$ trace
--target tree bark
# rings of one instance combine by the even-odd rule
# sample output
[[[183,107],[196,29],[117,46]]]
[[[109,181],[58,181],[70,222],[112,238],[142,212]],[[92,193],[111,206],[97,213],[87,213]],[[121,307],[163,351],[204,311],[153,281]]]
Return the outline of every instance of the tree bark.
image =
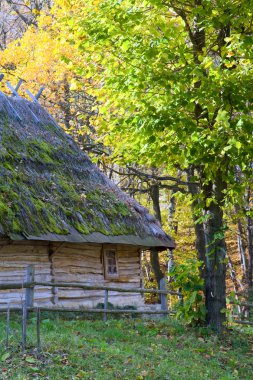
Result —
[[[198,218],[196,215],[196,210],[200,209],[199,208],[199,202],[196,198],[196,195],[199,194],[199,190],[197,185],[193,183],[194,172],[194,168],[192,167],[188,169],[187,174],[188,188],[189,192],[193,197],[192,208],[192,212],[194,224],[195,234],[196,238],[195,245],[197,253],[198,260],[202,261],[203,262],[203,266],[201,266],[200,270],[200,274],[203,279],[205,276],[204,271],[206,259],[206,241],[204,228],[204,224],[201,222],[197,222]]]
[[[253,239],[252,234],[253,222],[249,215],[248,217],[247,215],[247,223],[248,251],[249,258],[248,273],[248,301],[249,303],[253,302]],[[249,313],[251,318],[252,318],[253,314],[252,309],[250,309]]]
[[[248,259],[246,254],[247,244],[245,241],[245,230],[241,219],[238,219],[237,224],[237,243],[240,261],[243,274],[243,279],[246,283],[247,280],[248,266]]]
[[[150,194],[152,201],[154,214],[157,220],[161,223],[161,212],[160,208],[159,191],[159,185],[160,184],[156,183],[150,186]],[[161,271],[158,252],[154,247],[151,251],[150,255],[151,261],[151,265],[154,272],[155,278],[158,285],[158,289],[160,286],[160,281],[164,276],[163,272]]]
[[[222,208],[224,196],[223,192],[226,186],[222,179],[222,173],[218,172],[216,180],[212,185],[212,190],[214,195],[215,201],[210,204],[206,209],[208,219],[205,223],[206,243],[206,259],[205,282],[205,293],[207,314],[206,319],[207,325],[213,328],[218,332],[221,332],[226,318],[224,311],[226,307],[226,246],[224,234],[223,217],[223,213]]]

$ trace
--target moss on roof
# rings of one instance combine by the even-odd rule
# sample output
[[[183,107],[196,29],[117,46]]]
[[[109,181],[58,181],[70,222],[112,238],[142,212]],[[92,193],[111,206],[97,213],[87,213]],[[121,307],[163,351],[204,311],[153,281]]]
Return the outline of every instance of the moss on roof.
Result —
[[[64,236],[71,235],[74,231],[84,236],[87,242],[87,236],[93,233],[99,233],[105,236],[112,236],[133,235],[143,239],[147,237],[153,237],[161,240],[161,246],[173,246],[171,239],[163,232],[158,224],[145,208],[139,205],[131,198],[118,189],[90,160],[85,153],[81,151],[74,141],[54,122],[49,114],[38,104],[31,103],[24,99],[7,98],[0,92],[0,235],[7,236],[14,234],[19,234],[27,237],[32,236],[45,236],[49,233],[59,235],[64,241]],[[39,123],[34,120],[31,111],[40,119]],[[17,114],[13,110],[13,106],[22,120],[17,120]]]

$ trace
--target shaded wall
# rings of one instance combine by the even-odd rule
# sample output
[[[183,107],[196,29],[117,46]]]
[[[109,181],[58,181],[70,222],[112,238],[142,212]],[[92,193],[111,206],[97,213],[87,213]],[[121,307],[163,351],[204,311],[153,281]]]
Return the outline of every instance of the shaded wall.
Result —
[[[47,243],[49,242],[30,241],[18,242],[0,241],[0,284],[19,282],[24,282],[26,267],[32,264],[35,268],[35,281],[52,282],[64,282],[83,283],[89,285],[104,285],[122,287],[128,289],[140,287],[141,275],[141,270],[139,248],[137,247],[122,245],[114,245],[117,251],[118,263],[119,277],[114,279],[104,279],[103,256],[103,249],[102,244]],[[97,303],[104,303],[104,292],[100,291],[90,290],[36,287],[34,295],[34,305],[47,306],[78,307],[96,307]],[[142,306],[144,303],[142,296],[138,294],[109,292],[109,302],[115,305],[127,305]],[[5,291],[0,291],[0,307],[4,308],[9,303],[13,306],[20,306],[24,298],[24,290],[7,290]]]

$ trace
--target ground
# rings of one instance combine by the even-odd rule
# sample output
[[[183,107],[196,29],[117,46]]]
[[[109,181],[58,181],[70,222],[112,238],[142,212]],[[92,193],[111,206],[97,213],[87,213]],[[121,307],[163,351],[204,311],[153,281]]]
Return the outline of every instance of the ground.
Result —
[[[42,351],[38,354],[36,348],[36,322],[35,317],[31,316],[28,325],[28,348],[23,353],[19,345],[21,338],[21,324],[17,317],[12,316],[9,350],[5,350],[5,319],[3,314],[0,318],[0,379],[17,380],[35,379],[68,380],[88,379],[93,380],[112,380],[116,379],[133,380],[212,380],[253,379],[252,370],[253,346],[253,328],[237,327],[232,330],[228,330],[223,336],[217,337],[204,328],[189,328],[178,322],[170,319],[165,319],[157,321],[132,319],[103,321],[99,320],[63,319],[58,316],[53,318],[43,314],[41,325],[41,337]]]

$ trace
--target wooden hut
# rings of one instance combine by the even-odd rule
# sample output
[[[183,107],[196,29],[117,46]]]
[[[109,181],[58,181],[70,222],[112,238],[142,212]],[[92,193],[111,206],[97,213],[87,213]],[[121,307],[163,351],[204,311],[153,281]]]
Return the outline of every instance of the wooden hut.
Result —
[[[25,268],[32,264],[35,268],[35,280],[46,282],[80,282],[84,284],[119,286],[128,289],[140,287],[141,275],[140,251],[154,247],[160,250],[174,247],[174,243],[170,237],[164,233],[159,224],[147,210],[123,192],[96,167],[68,134],[59,127],[45,109],[37,102],[31,102],[18,97],[7,97],[0,91],[0,160],[0,284],[24,281]],[[34,305],[46,306],[93,307],[103,300],[103,291],[86,291],[78,289],[45,288],[36,286],[34,296]],[[110,302],[119,305],[131,305],[140,306],[143,302],[140,294],[120,293],[110,293]],[[24,295],[23,290],[6,290],[0,292],[0,308],[9,303],[13,306],[21,305]]]

